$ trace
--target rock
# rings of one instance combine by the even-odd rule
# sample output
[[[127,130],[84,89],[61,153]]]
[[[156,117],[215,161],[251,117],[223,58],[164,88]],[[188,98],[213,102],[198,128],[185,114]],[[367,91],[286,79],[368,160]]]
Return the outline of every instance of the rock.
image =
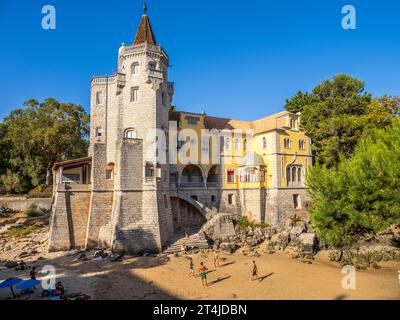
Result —
[[[311,261],[307,260],[303,260],[300,262],[311,265],[313,263]]]
[[[310,252],[314,255],[317,251],[317,238],[315,233],[303,233],[298,237],[299,240],[299,244],[302,252]]]
[[[307,227],[305,223],[303,222],[304,223],[299,223],[294,227],[290,230],[290,241],[293,242],[297,242],[300,235],[306,232],[307,231]]]
[[[3,265],[7,268],[14,268],[18,266],[18,263],[15,261],[8,261]]]
[[[234,243],[222,243],[220,246],[220,250],[229,254],[233,254],[236,250],[236,244]]]
[[[227,241],[228,239],[236,236],[236,234],[232,216],[228,214],[221,213],[216,215],[202,227],[201,231],[205,233],[207,237],[214,241]]]
[[[258,251],[254,251],[250,253],[250,256],[253,257],[260,257],[261,256]]]

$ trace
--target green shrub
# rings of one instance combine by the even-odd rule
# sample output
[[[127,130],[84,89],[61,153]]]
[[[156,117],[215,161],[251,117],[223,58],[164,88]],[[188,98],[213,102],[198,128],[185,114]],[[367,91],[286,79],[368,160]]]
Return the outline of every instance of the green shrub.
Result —
[[[42,229],[42,227],[37,225],[32,225],[28,226],[25,226],[21,228],[15,227],[16,228],[11,228],[8,232],[8,236],[11,237],[15,237],[17,238],[26,236],[31,234]]]
[[[38,206],[34,204],[32,204],[28,209],[26,213],[27,217],[33,218],[31,217],[37,217],[39,213],[38,210]]]
[[[235,225],[239,227],[240,230],[245,230],[250,227],[251,228],[260,228],[264,229],[269,227],[269,224],[262,222],[264,223],[256,223],[249,221],[248,217],[242,216],[237,220],[235,221]]]

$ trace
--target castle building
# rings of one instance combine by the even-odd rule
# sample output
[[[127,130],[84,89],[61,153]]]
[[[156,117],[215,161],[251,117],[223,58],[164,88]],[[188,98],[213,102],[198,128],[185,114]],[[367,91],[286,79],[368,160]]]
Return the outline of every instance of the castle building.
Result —
[[[175,85],[168,80],[169,57],[166,51],[157,43],[145,8],[133,45],[122,45],[119,50],[117,72],[111,76],[93,77],[91,84],[91,130],[88,157],[55,164],[53,169],[54,188],[49,247],[50,251],[67,250],[74,248],[108,247],[117,252],[136,253],[146,251],[161,252],[174,235],[189,228],[197,228],[206,222],[206,217],[218,212],[229,213],[236,217],[245,216],[257,222],[265,222],[282,229],[289,216],[306,205],[307,199],[305,176],[312,163],[311,142],[303,130],[299,115],[283,112],[252,122],[220,118],[175,110],[172,106]],[[195,133],[193,140],[188,133]]]

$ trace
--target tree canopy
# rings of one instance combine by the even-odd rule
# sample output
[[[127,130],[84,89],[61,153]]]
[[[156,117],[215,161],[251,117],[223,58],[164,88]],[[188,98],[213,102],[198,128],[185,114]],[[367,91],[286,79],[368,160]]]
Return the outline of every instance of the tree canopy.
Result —
[[[312,221],[322,239],[329,245],[338,246],[349,245],[356,241],[358,236],[368,231],[379,232],[384,230],[391,225],[400,225],[400,125],[399,121],[394,121],[393,125],[384,129],[376,129],[368,136],[361,139],[351,159],[342,158],[338,166],[330,169],[326,165],[313,167],[308,175],[307,180],[309,191],[314,203],[311,212]]]
[[[81,106],[70,103],[62,103],[50,98],[41,103],[33,99],[24,103],[24,108],[15,109],[6,117],[0,128],[0,144],[7,146],[7,154],[0,153],[0,159],[4,164],[1,180],[3,191],[10,193],[15,192],[25,192],[48,181],[52,165],[56,162],[86,155],[88,143],[86,139],[89,132],[89,116]]]

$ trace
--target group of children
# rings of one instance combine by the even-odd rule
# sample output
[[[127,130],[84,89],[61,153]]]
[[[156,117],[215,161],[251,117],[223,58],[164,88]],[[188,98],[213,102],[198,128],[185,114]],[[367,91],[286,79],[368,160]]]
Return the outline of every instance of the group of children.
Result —
[[[205,266],[204,262],[200,262],[200,267],[198,271],[198,276],[200,277],[203,287],[209,286],[208,285],[207,276],[208,272],[208,268]],[[251,274],[251,281],[257,280],[258,278],[258,269],[255,261],[253,261],[253,266]],[[195,272],[193,258],[189,257],[189,276],[191,277],[195,277]],[[213,258],[214,264],[214,268],[219,270],[220,266],[220,262],[219,253],[216,251]]]

